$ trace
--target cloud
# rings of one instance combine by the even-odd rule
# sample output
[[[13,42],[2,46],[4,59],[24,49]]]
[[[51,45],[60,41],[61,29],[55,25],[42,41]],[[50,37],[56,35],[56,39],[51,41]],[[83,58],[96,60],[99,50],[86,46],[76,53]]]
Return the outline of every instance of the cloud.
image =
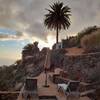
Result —
[[[0,33],[0,41],[9,40],[18,40],[23,38],[23,34],[19,32],[18,32],[14,34],[8,34]]]
[[[55,0],[21,0],[0,0],[0,27],[3,27],[12,29],[17,30],[23,33],[24,32],[30,36],[32,36],[40,38],[45,41],[48,35],[48,32],[46,28],[44,26],[43,22],[44,18],[44,14],[48,12],[45,11],[45,8],[48,8],[50,3],[51,5]],[[99,14],[98,14],[100,10],[100,0],[67,0],[62,0],[66,6],[67,4],[71,9],[72,13],[72,17],[71,18],[72,22],[71,26],[68,31],[65,32],[67,33],[76,33],[85,27],[96,24],[96,25],[100,25],[99,20]],[[9,36],[7,37],[11,37],[13,36]]]
[[[99,20],[97,17],[100,9],[100,0],[69,0],[69,4],[72,9],[72,16],[74,20],[74,24],[72,21],[72,25],[69,31],[73,32],[77,32],[81,31],[84,27],[96,25],[100,25]]]
[[[0,0],[0,8],[1,14],[0,18],[1,22],[0,23],[0,27],[3,27],[17,30],[21,32],[27,32],[27,34],[31,36],[35,36],[45,40],[47,35],[45,29],[45,28],[43,24],[43,16],[44,18],[43,12],[44,8],[43,7],[45,3],[41,3],[43,2],[40,0]]]

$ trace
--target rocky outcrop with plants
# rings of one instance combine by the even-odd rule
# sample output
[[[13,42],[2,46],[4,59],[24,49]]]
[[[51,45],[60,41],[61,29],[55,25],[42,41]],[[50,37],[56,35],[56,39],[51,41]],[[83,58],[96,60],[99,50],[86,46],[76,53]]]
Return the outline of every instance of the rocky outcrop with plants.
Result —
[[[21,90],[19,89],[23,86],[24,80],[25,82],[26,77],[34,77],[38,75],[42,72],[43,72],[44,68],[44,64],[46,53],[47,55],[47,49],[49,48],[44,48],[40,51],[38,47],[38,42],[34,42],[33,44],[28,44],[23,48],[22,53],[22,59],[17,61],[13,64],[9,66],[1,66],[0,69],[0,90],[4,91],[5,90]]]

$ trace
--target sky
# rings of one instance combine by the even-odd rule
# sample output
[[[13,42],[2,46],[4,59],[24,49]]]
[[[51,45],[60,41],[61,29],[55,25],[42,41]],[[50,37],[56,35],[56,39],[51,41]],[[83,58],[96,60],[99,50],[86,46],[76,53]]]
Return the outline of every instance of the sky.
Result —
[[[50,3],[51,4],[54,4],[52,3],[58,0],[0,0],[0,65],[6,65],[13,64],[16,60],[21,59],[21,52],[24,46],[29,43],[33,43],[35,41],[39,41],[39,47],[42,48],[45,46],[47,46],[51,47],[55,41],[55,31],[51,31],[46,28],[43,23],[44,23],[44,15],[48,12],[44,9],[49,8]],[[64,39],[68,36],[72,35],[76,35],[79,32],[85,28],[89,26],[93,26],[95,25],[100,26],[100,0],[59,0],[61,1],[65,4],[63,5],[68,5],[71,9],[72,16],[71,17],[71,25],[69,29],[67,30],[62,30],[59,35],[60,35],[60,40],[63,39]]]

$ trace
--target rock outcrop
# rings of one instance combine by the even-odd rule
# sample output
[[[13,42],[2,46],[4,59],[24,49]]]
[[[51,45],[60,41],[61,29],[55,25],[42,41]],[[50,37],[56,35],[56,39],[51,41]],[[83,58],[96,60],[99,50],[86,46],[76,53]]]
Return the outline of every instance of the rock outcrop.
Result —
[[[38,47],[38,43],[37,42],[33,42],[35,43],[29,45],[29,44],[26,46],[24,48],[22,52],[22,65],[20,66],[23,66],[25,68],[27,76],[32,76],[33,77],[38,75],[42,72],[44,68],[44,64],[47,52],[47,49],[49,48],[44,48],[40,51]]]

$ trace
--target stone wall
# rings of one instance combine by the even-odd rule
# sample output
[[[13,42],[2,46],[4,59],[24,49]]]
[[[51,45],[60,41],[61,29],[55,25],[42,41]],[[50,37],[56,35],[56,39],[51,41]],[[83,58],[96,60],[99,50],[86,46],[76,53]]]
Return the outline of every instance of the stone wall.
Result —
[[[57,67],[59,67],[65,70],[66,72],[67,70],[67,72],[71,78],[77,78],[77,76],[81,75],[81,78],[86,81],[87,81],[92,72],[96,69],[100,67],[100,52],[98,53],[91,53],[80,55],[74,56],[76,55],[70,55],[58,54],[60,55],[56,54],[56,59],[54,58],[55,60],[53,64]],[[77,75],[78,74],[80,75]]]
[[[81,78],[83,77],[84,80],[88,80],[88,79],[90,75],[95,69],[100,67],[100,53],[90,53],[92,54],[87,54],[75,56],[70,55],[72,56],[64,56],[63,65],[63,69],[66,70],[70,75],[71,73],[73,77],[74,74],[74,76],[78,73],[80,73],[82,75]]]

